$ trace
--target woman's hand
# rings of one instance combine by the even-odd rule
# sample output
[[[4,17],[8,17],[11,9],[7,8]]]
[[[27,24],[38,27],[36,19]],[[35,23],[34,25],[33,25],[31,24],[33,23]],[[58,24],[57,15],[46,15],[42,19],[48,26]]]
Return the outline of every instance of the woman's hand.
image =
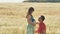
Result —
[[[33,26],[36,26],[36,22],[35,20]]]

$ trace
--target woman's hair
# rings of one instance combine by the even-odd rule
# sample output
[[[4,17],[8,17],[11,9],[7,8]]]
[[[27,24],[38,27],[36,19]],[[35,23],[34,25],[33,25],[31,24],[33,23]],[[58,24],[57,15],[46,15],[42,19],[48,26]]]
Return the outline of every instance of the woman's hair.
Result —
[[[32,8],[31,6],[28,10],[28,12],[26,17],[26,19],[28,15],[31,15],[34,10],[33,6]]]
[[[34,10],[33,6],[32,8],[31,6],[28,10],[28,15],[31,15]]]

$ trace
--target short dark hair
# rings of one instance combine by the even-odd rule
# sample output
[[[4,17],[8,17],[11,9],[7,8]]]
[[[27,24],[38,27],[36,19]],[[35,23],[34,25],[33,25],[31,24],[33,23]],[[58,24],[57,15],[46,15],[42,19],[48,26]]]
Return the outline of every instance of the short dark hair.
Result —
[[[45,20],[45,16],[41,15],[41,19],[44,21]]]

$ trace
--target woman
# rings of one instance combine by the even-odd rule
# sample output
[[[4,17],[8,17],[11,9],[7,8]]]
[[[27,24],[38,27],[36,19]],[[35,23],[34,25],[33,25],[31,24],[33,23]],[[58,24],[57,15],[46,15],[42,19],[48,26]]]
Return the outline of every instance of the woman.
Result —
[[[28,11],[27,16],[26,16],[28,24],[27,29],[27,34],[34,34],[34,31],[35,21],[32,14],[34,12],[34,8],[32,7],[30,7]]]

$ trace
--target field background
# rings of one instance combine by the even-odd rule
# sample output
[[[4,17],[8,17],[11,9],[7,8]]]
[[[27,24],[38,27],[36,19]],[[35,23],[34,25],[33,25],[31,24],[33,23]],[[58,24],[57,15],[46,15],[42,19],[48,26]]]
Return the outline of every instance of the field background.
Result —
[[[44,23],[45,22],[47,28],[47,32],[45,33],[50,34],[60,34],[60,3],[0,3],[0,34],[26,34],[26,32],[27,22],[25,17],[29,8],[30,7],[34,7],[35,9],[35,13],[34,11],[33,15],[36,20],[37,22],[37,20],[40,15],[44,15],[46,19],[45,19]],[[36,27],[37,29],[37,26]]]

